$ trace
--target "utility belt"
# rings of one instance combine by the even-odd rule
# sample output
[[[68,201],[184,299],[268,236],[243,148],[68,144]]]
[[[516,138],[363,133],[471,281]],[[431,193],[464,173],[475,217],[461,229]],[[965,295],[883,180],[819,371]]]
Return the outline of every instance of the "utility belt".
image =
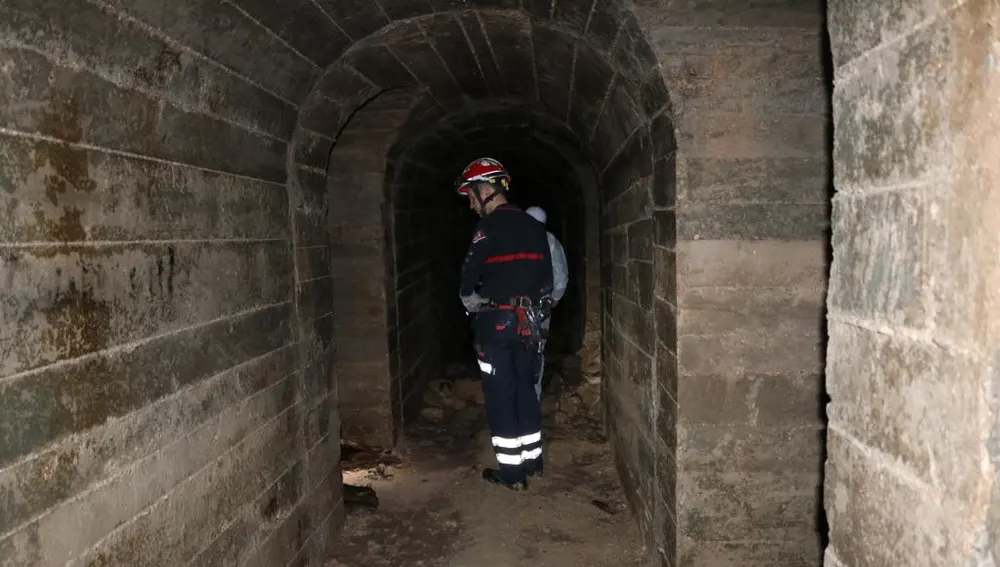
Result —
[[[510,323],[514,323],[514,331],[517,337],[530,347],[539,345],[542,339],[541,332],[541,322],[543,318],[543,311],[540,305],[536,305],[528,296],[520,296],[510,298],[501,302],[493,301],[483,308],[480,315],[486,315],[492,312],[499,315],[503,312],[513,312],[514,321],[504,321],[505,317],[491,317],[498,320],[494,323],[494,329],[498,334],[508,330],[507,327]]]

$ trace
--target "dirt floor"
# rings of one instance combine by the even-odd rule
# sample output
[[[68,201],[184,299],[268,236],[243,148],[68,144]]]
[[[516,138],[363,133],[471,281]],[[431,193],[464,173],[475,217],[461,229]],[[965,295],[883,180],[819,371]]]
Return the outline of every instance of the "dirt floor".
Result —
[[[400,447],[373,466],[370,458],[352,466],[345,456],[345,483],[372,487],[378,496],[378,508],[350,503],[345,525],[329,567],[600,567],[644,565],[645,552],[640,544],[596,416],[598,385],[567,385],[557,373],[545,396],[546,473],[543,479],[533,481],[526,492],[515,492],[485,483],[479,476],[483,466],[495,466],[476,381],[453,378],[430,385],[420,422],[408,427]]]

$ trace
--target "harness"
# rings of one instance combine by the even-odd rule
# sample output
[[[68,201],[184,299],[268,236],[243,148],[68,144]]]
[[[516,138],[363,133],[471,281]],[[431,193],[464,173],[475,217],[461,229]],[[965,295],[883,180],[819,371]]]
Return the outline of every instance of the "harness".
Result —
[[[486,306],[485,310],[492,310],[513,311],[516,317],[517,325],[517,334],[526,344],[538,346],[542,344],[541,327],[542,313],[539,307],[532,302],[531,298],[526,296],[518,296],[507,299],[505,303],[492,302]]]

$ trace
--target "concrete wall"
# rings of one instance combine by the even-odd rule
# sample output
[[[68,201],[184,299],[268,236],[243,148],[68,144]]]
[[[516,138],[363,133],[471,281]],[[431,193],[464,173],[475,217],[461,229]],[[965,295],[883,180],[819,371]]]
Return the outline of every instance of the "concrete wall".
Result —
[[[830,2],[830,29],[836,73],[833,101],[836,134],[833,228],[834,258],[830,283],[828,383],[831,398],[825,500],[832,536],[825,563],[831,567],[975,565],[990,566],[1000,563],[1000,449],[998,350],[1000,334],[1000,297],[997,292],[1000,227],[1000,117],[995,106],[1000,98],[998,29],[1000,8],[996,2],[974,0],[962,3],[930,2],[889,6],[842,1]]]
[[[274,565],[320,557],[340,516],[336,400],[330,392],[328,317],[323,323],[322,294],[300,282],[328,271],[321,261],[306,276],[307,245],[321,257],[326,233],[309,231],[296,214],[311,196],[286,190],[286,149],[295,124],[301,84],[272,70],[293,71],[300,66],[285,46],[260,40],[237,58],[152,8],[162,4],[131,3],[127,10],[145,23],[87,2],[8,1],[0,4],[0,196],[5,220],[0,231],[0,314],[0,561],[5,567],[63,565]],[[247,21],[232,32],[259,39],[263,32]]]
[[[667,267],[676,264],[678,382],[675,395],[664,402],[676,406],[676,498],[677,560],[679,565],[816,565],[822,545],[818,529],[822,412],[822,333],[829,168],[826,139],[827,107],[822,58],[822,11],[819,3],[778,3],[770,7],[728,6],[697,2],[664,8],[648,1],[639,8],[674,104],[677,139],[676,256],[667,245],[658,251]]]

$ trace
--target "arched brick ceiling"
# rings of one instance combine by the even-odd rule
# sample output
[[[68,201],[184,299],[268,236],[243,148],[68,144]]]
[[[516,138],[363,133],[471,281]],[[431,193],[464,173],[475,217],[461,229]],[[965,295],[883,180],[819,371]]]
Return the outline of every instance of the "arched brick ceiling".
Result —
[[[444,168],[452,178],[459,173],[456,169],[482,154],[511,155],[536,155],[539,159],[531,161],[557,163],[564,167],[585,160],[583,155],[572,150],[576,148],[576,140],[563,122],[547,113],[536,104],[501,101],[484,101],[457,108],[447,115],[426,111],[428,102],[418,106],[411,115],[409,121],[400,128],[396,142],[390,151],[388,179],[392,178],[396,169],[409,166],[417,166],[425,169]]]
[[[557,0],[553,3],[509,0],[427,1],[401,0],[361,1],[317,0],[310,10],[307,0],[297,0],[303,13],[326,17],[326,23],[312,22],[311,26],[334,26],[330,38],[318,33],[296,38],[301,53],[315,53],[314,66],[330,63],[316,78],[314,89],[303,104],[299,125],[312,132],[332,137],[354,109],[381,90],[418,84],[429,92],[428,107],[420,110],[427,116],[440,116],[473,100],[502,99],[533,103],[568,125],[582,147],[605,162],[630,132],[662,111],[668,100],[655,60],[634,18],[618,0]],[[280,9],[287,17],[277,31],[292,45],[295,32],[290,8]],[[314,43],[321,41],[327,46],[321,58]],[[260,13],[261,21],[274,21],[275,15]],[[328,53],[339,53],[333,60]]]

